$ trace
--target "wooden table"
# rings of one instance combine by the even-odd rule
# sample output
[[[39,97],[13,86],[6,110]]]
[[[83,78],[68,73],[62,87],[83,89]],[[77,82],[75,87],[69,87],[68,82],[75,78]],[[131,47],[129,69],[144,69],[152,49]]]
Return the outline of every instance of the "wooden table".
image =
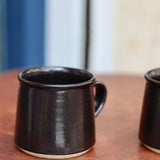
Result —
[[[108,89],[108,96],[107,101],[104,108],[100,114],[96,119],[96,143],[94,147],[91,151],[84,155],[76,158],[71,158],[78,160],[152,160],[150,159],[158,160],[160,159],[160,155],[159,155],[148,150],[141,145],[138,139],[138,132],[140,116],[145,83],[143,76],[136,76],[114,75],[108,75],[104,76],[97,76],[97,79],[105,83]],[[12,71],[10,72],[1,74],[0,77],[0,160],[35,160],[40,158],[33,157],[24,153],[17,149],[14,143],[14,131],[15,123],[16,107],[18,88],[17,71]]]

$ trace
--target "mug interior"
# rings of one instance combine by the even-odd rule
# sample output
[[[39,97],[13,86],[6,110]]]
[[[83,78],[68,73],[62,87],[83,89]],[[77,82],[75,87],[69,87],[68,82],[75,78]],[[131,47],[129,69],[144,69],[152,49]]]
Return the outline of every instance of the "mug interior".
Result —
[[[90,80],[93,78],[93,75],[90,73],[84,70],[70,68],[60,67],[38,67],[40,68],[35,68],[29,69],[24,71],[19,74],[19,78],[22,82],[23,81],[30,83],[30,82],[33,83],[43,84],[50,85],[66,85],[77,84],[89,81]]]
[[[160,84],[160,68],[156,68],[158,69],[154,69],[146,73],[145,76],[146,79],[153,83]]]

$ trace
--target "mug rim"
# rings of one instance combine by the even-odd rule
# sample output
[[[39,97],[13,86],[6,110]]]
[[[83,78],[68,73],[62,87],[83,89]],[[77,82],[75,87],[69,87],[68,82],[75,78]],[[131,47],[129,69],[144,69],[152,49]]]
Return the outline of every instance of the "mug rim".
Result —
[[[17,77],[20,82],[20,83],[31,86],[38,87],[56,88],[72,88],[84,86],[88,85],[94,82],[95,80],[95,76],[91,73],[88,71],[84,69],[74,68],[70,67],[56,66],[40,66],[38,67],[33,67],[26,69],[23,70],[19,72]],[[61,70],[61,71],[65,70],[69,70],[69,71],[73,70],[74,71],[78,71],[82,73],[86,73],[91,76],[91,78],[85,81],[76,83],[66,84],[49,84],[37,82],[29,81],[31,80],[26,80],[23,76],[24,74],[38,71],[45,71],[47,72],[52,70],[55,71]]]
[[[157,68],[150,70],[146,73],[144,77],[147,78],[145,79],[152,83],[159,85],[160,85],[160,81],[153,78],[152,76],[156,75],[159,75],[160,77],[160,68]],[[157,74],[157,73],[158,73],[159,74]]]

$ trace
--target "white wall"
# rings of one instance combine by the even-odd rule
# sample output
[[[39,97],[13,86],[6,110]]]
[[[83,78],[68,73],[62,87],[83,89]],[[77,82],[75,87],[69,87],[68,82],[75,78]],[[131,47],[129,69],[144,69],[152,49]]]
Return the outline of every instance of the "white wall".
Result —
[[[91,4],[91,24],[90,35],[91,35],[89,69],[90,70],[96,73],[106,73],[110,72],[115,73],[144,73],[148,70],[154,68],[159,67],[160,49],[159,41],[160,43],[160,21],[159,17],[160,13],[159,7],[160,1],[155,0],[151,1],[147,1],[143,0],[140,2],[136,0],[129,1],[125,0],[117,1],[119,0],[90,0]],[[46,0],[46,28],[45,39],[46,65],[61,65],[65,66],[78,67],[82,68],[84,65],[84,43],[85,29],[84,31],[85,23],[85,6],[86,0]]]
[[[45,61],[46,65],[61,65],[66,66],[83,68],[84,64],[84,47],[85,39],[84,41],[85,35],[85,7],[86,0],[46,0],[46,11],[45,40],[45,49],[46,57]],[[90,34],[91,36],[90,51],[89,70],[102,73],[102,72],[111,71],[112,67],[112,41],[111,37],[113,37],[112,34],[113,4],[113,0],[91,0],[91,27]]]
[[[136,0],[129,1],[127,0],[116,0],[116,6],[115,21],[114,25],[115,27],[114,32],[115,36],[114,49],[114,58],[113,68],[114,72],[122,73],[135,74],[143,74],[149,70],[155,68],[160,67],[160,10],[159,5],[160,7],[160,1],[156,0],[149,1],[141,0],[142,1]]]
[[[86,0],[46,0],[45,19],[46,19],[45,26],[45,63],[47,65],[56,65],[60,66],[77,67],[82,68],[84,65],[84,35],[85,37],[84,29],[85,1]]]
[[[113,24],[114,6],[114,0],[92,0],[91,25],[91,45],[89,69],[94,72],[98,73],[102,73],[111,72],[112,70],[112,63],[113,59],[112,55],[113,41]]]

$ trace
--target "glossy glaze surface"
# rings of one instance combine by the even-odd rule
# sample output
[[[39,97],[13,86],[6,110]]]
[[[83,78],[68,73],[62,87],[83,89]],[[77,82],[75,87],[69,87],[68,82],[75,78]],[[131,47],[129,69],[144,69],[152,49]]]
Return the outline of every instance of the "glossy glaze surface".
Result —
[[[54,68],[52,68],[52,73],[48,73],[46,70],[42,75],[42,72],[34,72],[34,76],[32,77],[33,74],[29,74],[29,76],[25,74],[22,76],[29,82],[20,81],[19,87],[19,91],[17,109],[17,116],[16,125],[15,140],[16,144],[23,149],[36,153],[56,155],[63,155],[76,153],[84,151],[90,148],[94,145],[95,141],[95,105],[96,107],[96,115],[99,113],[103,106],[105,99],[106,95],[106,91],[105,87],[102,83],[98,82],[95,83],[94,77],[84,71],[81,71],[81,75],[75,69],[76,73],[71,70],[67,68],[67,74],[68,75],[64,74],[63,81],[60,77],[63,75],[63,69],[56,71],[56,76],[53,72]],[[96,98],[94,98],[94,90],[95,85],[97,91]],[[30,82],[39,83],[37,85],[29,84]],[[81,76],[81,79],[77,79],[77,77]],[[50,84],[50,86],[45,86],[45,84]],[[59,79],[61,79],[60,83],[58,83]],[[51,85],[52,80],[54,81]],[[54,79],[58,79],[58,80],[53,80]],[[39,77],[43,77],[42,79]]]

